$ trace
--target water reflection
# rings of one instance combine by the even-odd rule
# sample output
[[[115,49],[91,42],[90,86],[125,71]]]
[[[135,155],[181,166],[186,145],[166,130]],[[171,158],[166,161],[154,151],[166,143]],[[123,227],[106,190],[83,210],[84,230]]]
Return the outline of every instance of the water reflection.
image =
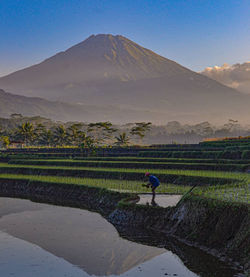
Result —
[[[65,207],[61,207],[35,203],[26,200],[1,198],[1,208],[0,229],[15,237],[39,246],[58,257],[62,257],[69,262],[83,268],[87,273],[101,276],[114,274],[118,275],[127,271],[132,268],[165,252],[165,249],[142,245],[126,240],[120,238],[118,233],[115,228],[98,214],[84,210]]]
[[[29,277],[45,277],[54,276],[89,277],[90,275],[88,274],[84,271],[61,258],[59,258],[52,254],[35,245],[13,237],[0,231],[0,241],[1,249],[0,256],[1,276],[8,277],[8,276]],[[178,257],[167,250],[165,253],[141,264],[120,275],[121,277],[130,276],[136,277],[147,276],[170,276],[191,276],[189,277],[197,276],[190,271],[180,262]],[[118,276],[112,274],[109,276]],[[96,264],[96,268],[100,265]]]
[[[131,239],[142,240],[143,245],[121,238],[114,227],[98,214],[84,210],[36,203],[27,200],[0,198],[0,238],[1,252],[0,256],[1,274],[5,272],[4,276],[16,276],[20,277],[37,276],[71,276],[75,277],[92,275],[99,276],[125,276],[136,277],[142,276],[146,277],[157,276],[215,276],[215,270],[204,272],[212,275],[202,274],[197,275],[193,272],[201,272],[194,268],[192,273],[176,255],[166,249],[145,245],[145,241],[154,245],[154,237],[146,238],[146,231],[144,239],[136,230],[132,230]],[[228,268],[225,275],[219,270],[220,276],[235,276]],[[184,261],[186,256],[181,256],[186,251],[182,250],[177,253]],[[194,250],[193,259],[199,258]],[[128,233],[124,236],[129,237]]]
[[[1,271],[0,276],[7,277],[35,277],[33,276],[40,277],[59,276],[84,277],[90,276],[85,273],[80,269],[76,267],[62,259],[55,256],[37,246],[22,240],[13,237],[5,233],[0,232],[0,243],[1,247],[0,256],[0,265]]]

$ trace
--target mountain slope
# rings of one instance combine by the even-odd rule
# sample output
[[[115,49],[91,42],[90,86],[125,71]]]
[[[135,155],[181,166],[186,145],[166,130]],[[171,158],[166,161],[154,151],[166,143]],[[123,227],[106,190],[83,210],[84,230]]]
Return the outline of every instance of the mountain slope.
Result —
[[[250,97],[243,95],[234,89],[223,85],[203,75],[196,73],[137,44],[121,36],[103,35],[93,35],[84,41],[38,64],[13,73],[0,79],[0,87],[15,93],[30,96],[37,96],[52,100],[76,103],[82,103],[86,105],[96,105],[104,108],[112,105],[125,110],[131,109],[138,112],[148,110],[148,114],[155,115],[151,120],[163,121],[167,119],[191,121],[209,120],[215,122],[226,120],[231,117],[242,120],[248,120],[249,116]],[[133,121],[139,120],[135,117]]]

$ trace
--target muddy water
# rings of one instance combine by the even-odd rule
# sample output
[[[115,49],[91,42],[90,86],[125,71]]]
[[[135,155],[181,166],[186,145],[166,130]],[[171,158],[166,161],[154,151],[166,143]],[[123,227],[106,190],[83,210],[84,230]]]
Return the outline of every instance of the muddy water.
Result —
[[[114,227],[98,214],[84,210],[37,203],[27,200],[4,198],[0,198],[0,276],[6,277],[11,276],[22,277],[37,276],[55,277],[68,276],[74,277],[97,276],[147,277],[156,276],[219,276],[223,277],[238,276],[230,267],[205,255],[205,259],[201,260],[201,255],[192,249],[192,259],[200,262],[187,262],[188,255],[182,254],[181,259],[175,254],[165,248],[160,248],[134,242],[121,238]]]

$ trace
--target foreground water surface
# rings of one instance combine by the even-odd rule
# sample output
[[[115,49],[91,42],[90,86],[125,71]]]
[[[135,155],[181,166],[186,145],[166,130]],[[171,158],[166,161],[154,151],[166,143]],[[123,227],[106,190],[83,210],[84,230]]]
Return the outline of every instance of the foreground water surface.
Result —
[[[77,277],[84,276],[126,276],[130,277],[173,276],[185,276],[189,277],[200,276],[218,276],[222,277],[241,276],[229,266],[202,252],[193,248],[182,250],[178,247],[181,258],[166,248],[150,246],[150,236],[144,244],[130,241],[121,237],[113,225],[107,222],[100,214],[80,209],[56,206],[32,202],[28,200],[5,198],[0,198],[0,268],[2,277],[14,276],[18,277],[41,276],[52,277],[63,276]],[[135,235],[137,230],[132,230]]]

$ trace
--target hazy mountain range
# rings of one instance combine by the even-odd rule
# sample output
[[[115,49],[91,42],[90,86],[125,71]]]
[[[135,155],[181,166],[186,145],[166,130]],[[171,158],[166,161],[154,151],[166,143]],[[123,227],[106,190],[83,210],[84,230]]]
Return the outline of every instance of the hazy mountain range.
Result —
[[[250,94],[250,62],[244,62],[246,63],[239,64],[235,64],[231,66],[227,64],[225,64],[221,66],[208,67],[201,73],[221,83],[236,89],[244,93]]]
[[[135,119],[139,121],[157,121],[160,116],[164,117],[164,114],[161,114],[143,110],[123,109],[111,105],[102,107],[98,106],[66,103],[57,101],[50,101],[36,97],[29,97],[8,93],[0,89],[0,117],[8,117],[13,114],[19,113],[25,116],[41,116],[55,120],[64,121],[80,121],[85,122],[106,121],[111,120],[115,123],[125,123],[135,121]]]
[[[190,121],[196,121],[206,120],[220,123],[232,117],[246,123],[250,115],[250,96],[245,95],[234,89],[226,86],[201,74],[196,73],[137,44],[122,36],[102,35],[92,35],[87,39],[63,52],[57,54],[39,64],[18,71],[0,78],[0,88],[12,93],[33,97],[41,97],[54,102],[45,102],[45,100],[37,99],[40,108],[43,100],[43,105],[52,109],[49,115],[41,114],[55,119],[72,120],[83,120],[82,116],[86,116],[86,120],[95,121],[99,116],[103,119],[113,121],[130,121],[149,120],[159,124],[171,120]],[[59,115],[58,108],[63,106],[63,118]],[[71,104],[65,104],[60,102],[66,102]]]

